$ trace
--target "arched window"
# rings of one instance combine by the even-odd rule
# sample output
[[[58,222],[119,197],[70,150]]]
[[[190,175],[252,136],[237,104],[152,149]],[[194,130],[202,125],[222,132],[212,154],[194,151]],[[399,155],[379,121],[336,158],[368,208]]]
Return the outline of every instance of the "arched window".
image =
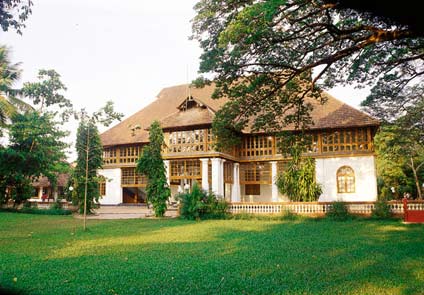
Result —
[[[337,171],[337,189],[338,193],[354,193],[355,191],[355,178],[354,171],[351,167],[347,166],[341,166]]]

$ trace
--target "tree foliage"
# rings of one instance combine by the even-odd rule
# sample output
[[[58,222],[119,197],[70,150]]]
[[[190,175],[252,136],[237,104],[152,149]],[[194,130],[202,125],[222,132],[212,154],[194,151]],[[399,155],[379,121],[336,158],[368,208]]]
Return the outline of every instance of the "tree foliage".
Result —
[[[397,105],[403,101],[395,98],[404,96],[410,87],[422,84],[424,75],[423,32],[412,27],[369,12],[365,10],[355,9],[355,5],[342,5],[347,1],[277,0],[200,0],[195,7],[197,14],[193,21],[193,37],[199,41],[202,49],[200,72],[212,75],[217,87],[214,96],[230,98],[229,105],[217,114],[216,120],[223,120],[237,126],[236,132],[251,123],[255,129],[270,126],[281,129],[283,125],[294,124],[300,129],[310,124],[308,115],[310,110],[304,99],[308,94],[320,100],[320,88],[331,88],[337,84],[349,84],[372,87],[371,94],[364,103],[374,115],[382,115],[381,108],[376,107],[392,103]],[[225,133],[219,134],[220,130],[215,130],[219,140],[227,140]],[[422,87],[416,87],[415,91],[423,91]],[[313,69],[316,75],[311,75]]]
[[[57,180],[57,174],[64,170],[65,150],[68,146],[63,140],[67,133],[61,130],[59,122],[54,120],[52,114],[48,113],[41,114],[35,111],[31,111],[23,114],[16,113],[12,117],[12,123],[9,128],[10,144],[6,147],[0,149],[0,176],[1,188],[10,187],[12,190],[12,199],[18,204],[24,200],[31,197],[32,189],[30,185],[33,180],[41,176],[47,176],[50,181],[54,186]]]
[[[19,63],[13,63],[10,59],[10,50],[5,46],[0,46],[0,137],[2,134],[2,130],[7,127],[11,117],[18,111],[24,111],[33,109],[29,105],[24,102],[16,97],[18,91],[13,88],[14,83],[18,81],[20,77],[21,71],[19,68]]]
[[[31,0],[2,0],[0,3],[0,25],[3,31],[7,31],[11,28],[16,29],[17,33],[22,34],[22,30],[25,26],[24,22],[26,21],[28,17],[32,12],[31,8],[33,4]]]
[[[301,202],[299,201],[310,202],[317,201],[322,192],[321,184],[316,183],[315,178],[315,162],[313,158],[309,157],[302,157],[302,153],[306,150],[307,143],[303,140],[303,136],[294,136],[292,137],[286,136],[286,142],[290,142],[288,150],[289,156],[291,157],[285,170],[282,174],[279,174],[276,180],[276,184],[280,192],[288,197],[292,201]]]
[[[404,191],[422,199],[422,185],[424,182],[424,103],[423,95],[420,99],[416,99],[416,94],[411,94],[416,100],[414,104],[406,105],[398,110],[397,119],[390,122],[385,122],[378,133],[375,138],[375,144],[377,155],[377,168],[379,180],[380,195],[385,198],[402,197]],[[394,187],[397,191],[394,195],[388,188]],[[406,97],[405,101],[411,101],[410,97]]]
[[[56,112],[59,113],[63,121],[66,121],[73,112],[71,101],[65,97],[62,93],[68,89],[66,87],[60,79],[60,75],[54,70],[47,70],[41,69],[38,76],[39,82],[28,82],[24,83],[23,88],[19,92],[22,96],[31,100],[34,106],[38,106],[39,112],[43,112],[48,108],[53,106],[56,107]]]
[[[167,182],[166,171],[162,158],[161,153],[164,142],[164,138],[162,130],[158,121],[154,121],[150,126],[149,135],[149,144],[143,148],[142,154],[138,160],[137,165],[137,172],[146,175],[148,180],[147,187],[147,200],[152,204],[156,216],[160,217],[163,216],[166,210],[166,203],[170,196],[170,189]]]

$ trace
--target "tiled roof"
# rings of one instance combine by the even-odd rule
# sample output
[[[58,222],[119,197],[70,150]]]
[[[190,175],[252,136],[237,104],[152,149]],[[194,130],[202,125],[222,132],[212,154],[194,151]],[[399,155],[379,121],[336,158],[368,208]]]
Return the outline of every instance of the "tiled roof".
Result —
[[[188,85],[180,85],[166,88],[159,93],[155,101],[128,118],[101,134],[101,139],[104,146],[138,143],[144,143],[148,142],[148,128],[154,120],[159,120],[163,128],[182,127],[207,124],[212,122],[214,112],[220,109],[228,100],[224,98],[216,100],[211,98],[214,89],[214,85],[206,86],[203,88],[192,88],[188,91]],[[367,126],[375,126],[380,125],[378,121],[367,114],[348,105],[333,97],[327,93],[323,93],[328,99],[326,103],[322,105],[316,100],[312,98],[306,98],[306,101],[311,103],[314,107],[311,114],[314,124],[311,129],[341,128]],[[184,112],[177,109],[189,96],[193,97],[196,101],[201,103],[208,108],[191,108]],[[132,131],[130,127],[140,125],[140,129]],[[287,130],[293,129],[288,125]]]

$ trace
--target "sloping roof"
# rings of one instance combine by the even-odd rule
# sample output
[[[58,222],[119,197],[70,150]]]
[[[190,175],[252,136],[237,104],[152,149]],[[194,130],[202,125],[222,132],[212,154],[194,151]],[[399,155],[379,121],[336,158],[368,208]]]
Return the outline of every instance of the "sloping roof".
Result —
[[[51,185],[51,184],[47,177],[43,176],[37,179],[37,181],[32,182],[32,186],[35,187],[50,187]],[[65,173],[63,173],[58,175],[57,184],[59,186],[66,186],[67,183],[69,178],[69,174]]]
[[[379,121],[364,112],[356,109],[326,93],[323,94],[327,99],[327,103],[321,104],[317,100],[309,99],[314,108],[311,114],[314,124],[310,129],[344,128],[349,127],[372,126],[379,126]]]
[[[214,89],[214,85],[206,86],[203,88],[191,88],[189,93],[187,85],[180,85],[166,88],[165,88],[158,94],[157,99],[147,106],[125,120],[101,134],[101,139],[104,146],[138,143],[148,143],[148,133],[147,129],[154,120],[159,120],[163,128],[180,127],[207,124],[211,122],[213,118],[213,113],[221,108],[228,101],[225,97],[217,100],[211,98]],[[365,126],[378,126],[380,122],[367,114],[352,107],[333,97],[327,93],[324,93],[328,100],[324,105],[320,104],[316,99],[306,97],[306,101],[311,103],[314,107],[311,114],[314,124],[311,129],[343,128]],[[208,108],[192,108],[184,112],[177,109],[186,100],[189,95],[206,106]],[[138,125],[142,128],[134,132],[129,128]],[[288,125],[287,130],[294,129]],[[248,127],[245,131],[250,132]]]
[[[189,94],[197,100],[207,106],[214,111],[218,110],[228,100],[224,99],[215,100],[211,98],[215,86],[206,86],[203,88],[191,88],[189,93],[186,84],[165,88],[159,93],[155,101],[128,118],[101,134],[101,138],[103,146],[108,146],[124,144],[140,143],[144,143],[148,142],[148,131],[146,130],[154,120],[161,120],[178,111],[178,107],[186,100]],[[132,133],[131,126],[140,125],[142,128]]]
[[[184,111],[179,111],[179,110],[172,114],[166,117],[160,121],[161,127],[166,130],[166,129],[170,129],[178,127],[178,128],[192,126],[196,126],[207,125],[211,124],[214,117],[213,113],[210,109],[206,108],[197,107],[193,107]]]

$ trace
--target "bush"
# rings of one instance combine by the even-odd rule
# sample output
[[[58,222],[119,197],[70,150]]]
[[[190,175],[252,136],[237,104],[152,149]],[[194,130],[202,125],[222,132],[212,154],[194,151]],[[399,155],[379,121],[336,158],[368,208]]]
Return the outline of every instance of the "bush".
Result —
[[[193,186],[191,193],[183,193],[176,196],[176,199],[180,201],[180,205],[179,209],[180,217],[191,220],[225,218],[228,214],[228,205],[226,201],[218,198],[215,194],[206,192],[200,189],[196,182]]]
[[[377,201],[371,215],[373,218],[380,219],[388,219],[392,217],[392,212],[389,205],[386,200],[381,200]]]
[[[58,197],[55,202],[50,205],[50,209],[56,210],[58,209],[62,209],[62,204],[60,199]]]
[[[348,209],[345,203],[344,202],[336,201],[334,201],[329,211],[326,215],[330,218],[334,220],[340,221],[344,221],[352,218],[352,216],[348,211]]]
[[[65,209],[47,209],[29,208],[23,207],[22,209],[10,208],[0,208],[0,212],[22,213],[30,214],[49,215],[70,215],[73,213],[69,210]]]
[[[30,201],[26,200],[25,202],[24,200],[23,207],[24,208],[31,208],[32,205]]]

